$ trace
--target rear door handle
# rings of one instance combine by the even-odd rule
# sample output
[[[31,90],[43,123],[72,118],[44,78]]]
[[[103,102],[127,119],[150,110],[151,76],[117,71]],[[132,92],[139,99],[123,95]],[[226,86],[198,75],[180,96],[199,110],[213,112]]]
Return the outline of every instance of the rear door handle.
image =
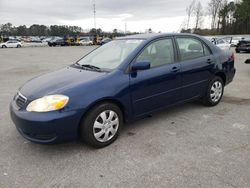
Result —
[[[175,66],[173,67],[172,67],[171,71],[172,73],[176,73],[179,72],[180,68],[180,67]]]
[[[213,60],[212,62],[212,59],[207,59],[207,63],[210,64],[212,64]]]

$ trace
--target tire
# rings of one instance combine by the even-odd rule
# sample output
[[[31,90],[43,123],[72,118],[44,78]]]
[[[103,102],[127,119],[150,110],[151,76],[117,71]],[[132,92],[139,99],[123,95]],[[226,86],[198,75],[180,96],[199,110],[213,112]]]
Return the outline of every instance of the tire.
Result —
[[[90,110],[83,119],[80,126],[80,135],[84,142],[93,147],[97,148],[101,148],[109,145],[115,141],[116,140],[123,125],[123,116],[121,111],[119,107],[114,104],[110,103],[103,103],[98,105],[97,105]],[[111,118],[113,119],[108,119]]]
[[[21,46],[22,45],[17,45],[17,48],[20,48]]]
[[[2,48],[7,48],[7,46],[5,45],[3,45]]]
[[[215,76],[214,79],[211,80],[208,86],[205,97],[203,99],[203,104],[207,106],[216,106],[221,100],[223,96],[224,90],[224,83],[221,77],[217,76]]]

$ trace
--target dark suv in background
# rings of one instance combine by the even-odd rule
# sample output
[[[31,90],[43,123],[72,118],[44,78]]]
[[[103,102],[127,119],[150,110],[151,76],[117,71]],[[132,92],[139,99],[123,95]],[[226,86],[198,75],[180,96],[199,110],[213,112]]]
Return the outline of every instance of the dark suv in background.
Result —
[[[240,40],[236,47],[235,51],[237,52],[235,53],[246,52],[250,52],[250,38],[245,38],[247,39]]]
[[[55,46],[67,46],[68,45],[66,41],[63,39],[55,39],[50,41],[49,40],[48,44],[50,47]]]

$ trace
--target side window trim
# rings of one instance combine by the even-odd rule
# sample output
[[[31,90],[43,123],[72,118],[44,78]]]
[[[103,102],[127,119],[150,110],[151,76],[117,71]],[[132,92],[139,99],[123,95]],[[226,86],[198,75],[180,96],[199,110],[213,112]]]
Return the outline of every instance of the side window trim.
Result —
[[[212,52],[211,49],[207,46],[208,45],[203,42],[202,44],[203,44],[204,57],[208,56],[208,55],[205,54],[205,47],[208,51],[209,53],[209,57],[211,54],[212,56]]]

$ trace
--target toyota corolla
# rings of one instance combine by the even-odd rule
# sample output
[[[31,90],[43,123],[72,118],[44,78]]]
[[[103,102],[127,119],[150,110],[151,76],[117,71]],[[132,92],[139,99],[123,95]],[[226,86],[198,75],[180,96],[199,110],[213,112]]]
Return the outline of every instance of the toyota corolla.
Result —
[[[218,104],[223,96],[224,86],[231,82],[235,74],[234,59],[232,52],[221,50],[205,39],[197,35],[185,34],[149,34],[147,35],[137,35],[116,39],[94,50],[75,63],[62,69],[34,78],[23,85],[14,97],[10,105],[10,111],[11,117],[21,135],[32,142],[47,144],[73,140],[81,137],[88,144],[95,147],[103,147],[109,145],[117,138],[124,123],[133,120],[144,117],[161,109],[194,100],[199,100],[208,106],[214,106]]]

